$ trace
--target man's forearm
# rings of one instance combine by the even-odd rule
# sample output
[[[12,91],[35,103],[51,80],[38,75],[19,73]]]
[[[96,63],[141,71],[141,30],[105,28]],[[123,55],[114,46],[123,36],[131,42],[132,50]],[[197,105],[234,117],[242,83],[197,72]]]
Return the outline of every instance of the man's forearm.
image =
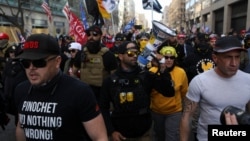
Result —
[[[18,122],[16,129],[16,141],[26,141],[26,139],[24,131],[20,126],[20,125]]]

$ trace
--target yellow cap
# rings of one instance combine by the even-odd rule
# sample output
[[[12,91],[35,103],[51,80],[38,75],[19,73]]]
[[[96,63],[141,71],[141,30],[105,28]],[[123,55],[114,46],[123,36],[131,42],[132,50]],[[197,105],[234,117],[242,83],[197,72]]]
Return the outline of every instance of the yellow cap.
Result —
[[[169,55],[177,57],[178,56],[174,47],[169,46],[166,46],[162,47],[162,48],[159,52],[160,54],[164,56]]]

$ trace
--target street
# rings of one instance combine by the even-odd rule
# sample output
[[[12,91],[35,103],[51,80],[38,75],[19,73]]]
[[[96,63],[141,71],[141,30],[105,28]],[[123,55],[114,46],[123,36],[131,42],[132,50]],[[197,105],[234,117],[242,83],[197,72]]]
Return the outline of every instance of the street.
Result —
[[[15,136],[15,127],[14,120],[14,116],[10,115],[9,114],[10,120],[9,124],[5,127],[7,129],[3,130],[0,126],[0,141],[16,141]]]

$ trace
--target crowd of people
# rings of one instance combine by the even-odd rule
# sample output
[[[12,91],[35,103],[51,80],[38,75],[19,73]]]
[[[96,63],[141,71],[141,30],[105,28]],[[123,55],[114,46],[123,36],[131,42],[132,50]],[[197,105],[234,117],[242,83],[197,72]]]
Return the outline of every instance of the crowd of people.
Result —
[[[194,34],[176,33],[176,36],[172,34],[157,47],[150,55],[150,59],[144,67],[138,65],[138,58],[153,40],[154,34],[142,31],[135,35],[133,30],[128,33],[117,33],[112,40],[110,36],[104,35],[100,27],[93,25],[85,31],[88,38],[87,43],[83,45],[77,42],[70,36],[62,35],[57,38],[47,34],[31,34],[23,44],[13,44],[9,42],[9,36],[5,33],[0,33],[0,110],[0,124],[3,130],[10,120],[8,114],[14,115],[15,119],[17,141],[34,140],[60,140],[127,141],[207,141],[208,125],[215,124],[221,125],[220,116],[224,108],[230,104],[244,110],[250,110],[250,84],[250,60],[250,33],[243,29],[239,35],[231,34],[220,36],[214,33],[207,34],[198,31]],[[227,125],[238,124],[235,115],[226,113],[225,117]]]

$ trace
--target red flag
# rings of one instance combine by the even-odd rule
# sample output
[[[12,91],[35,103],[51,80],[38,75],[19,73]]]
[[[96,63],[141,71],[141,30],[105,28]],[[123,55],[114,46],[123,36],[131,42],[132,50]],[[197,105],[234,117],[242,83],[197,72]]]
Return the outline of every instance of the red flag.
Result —
[[[74,13],[70,11],[69,4],[68,6],[67,2],[63,9],[63,11],[65,15],[69,21],[69,35],[74,37],[74,40],[79,43],[83,45],[86,44],[87,40],[87,36],[85,32],[85,30],[83,24]]]
[[[52,20],[52,14],[50,8],[48,4],[48,0],[44,0],[41,6],[44,10],[48,17],[50,24]]]

